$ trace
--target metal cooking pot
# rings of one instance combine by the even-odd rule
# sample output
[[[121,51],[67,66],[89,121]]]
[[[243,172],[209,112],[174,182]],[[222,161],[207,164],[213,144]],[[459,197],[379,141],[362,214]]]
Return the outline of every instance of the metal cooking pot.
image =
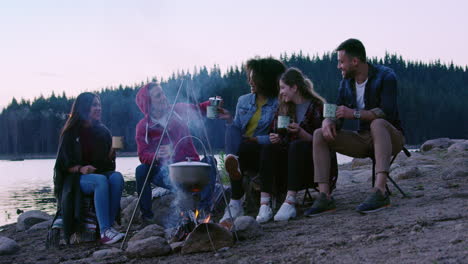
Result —
[[[198,192],[202,190],[205,186],[209,184],[210,180],[210,170],[211,166],[207,163],[196,161],[191,161],[189,158],[188,161],[174,163],[169,166],[169,173],[170,179],[172,183],[186,191],[194,192]]]

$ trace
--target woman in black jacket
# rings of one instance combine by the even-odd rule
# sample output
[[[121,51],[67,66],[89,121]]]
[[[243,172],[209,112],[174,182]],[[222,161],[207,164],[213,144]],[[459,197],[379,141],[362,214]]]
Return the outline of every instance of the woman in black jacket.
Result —
[[[70,115],[61,132],[59,148],[54,170],[54,191],[58,201],[58,213],[63,221],[63,227],[65,238],[67,242],[72,234],[79,231],[83,220],[80,213],[81,205],[81,195],[93,195],[95,208],[100,231],[101,242],[105,244],[112,244],[123,238],[123,234],[115,230],[112,226],[120,209],[120,203],[124,182],[122,175],[115,171],[115,153],[112,148],[112,140],[110,132],[101,122],[101,105],[99,97],[95,94],[86,92],[79,95],[73,104]]]

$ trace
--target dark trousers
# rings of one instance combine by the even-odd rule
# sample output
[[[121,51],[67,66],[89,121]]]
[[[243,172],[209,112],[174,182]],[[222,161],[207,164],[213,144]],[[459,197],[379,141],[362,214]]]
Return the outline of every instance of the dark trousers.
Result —
[[[298,191],[313,185],[313,176],[314,170],[312,152],[312,142],[308,141],[296,140],[287,145],[273,144],[264,146],[261,152],[260,172],[261,186],[261,191],[272,194],[284,193],[288,190],[294,191]]]
[[[262,145],[252,142],[242,142],[239,147],[238,154],[241,172],[250,171],[257,173],[259,170],[260,157],[260,153],[262,148]],[[241,199],[244,194],[244,190],[242,184],[242,178],[238,180],[234,180],[230,178],[231,185],[232,191],[232,199],[238,200]]]

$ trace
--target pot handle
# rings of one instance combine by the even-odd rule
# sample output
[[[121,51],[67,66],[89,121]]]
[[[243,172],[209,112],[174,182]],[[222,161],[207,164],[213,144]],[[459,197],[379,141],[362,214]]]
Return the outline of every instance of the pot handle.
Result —
[[[190,135],[182,137],[179,141],[178,141],[174,147],[171,155],[170,158],[171,162],[173,159],[173,157],[180,142],[188,138],[192,138],[198,140],[202,146],[204,151],[204,155],[206,158],[207,154],[207,150],[205,145],[200,138]],[[185,158],[189,161],[191,161],[191,157],[187,157]]]

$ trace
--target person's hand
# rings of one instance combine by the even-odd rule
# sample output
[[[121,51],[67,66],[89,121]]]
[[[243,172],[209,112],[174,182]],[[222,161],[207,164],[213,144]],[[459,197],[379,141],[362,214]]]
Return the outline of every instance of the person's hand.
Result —
[[[338,106],[336,112],[336,117],[339,118],[350,119],[354,119],[354,112],[355,110],[342,105],[340,106]]]
[[[298,123],[290,123],[287,128],[288,132],[292,134],[296,134],[300,132],[302,128],[300,126]]]
[[[332,141],[335,139],[336,135],[336,123],[329,119],[325,119],[322,123],[322,132],[324,137],[326,141]]]
[[[243,136],[243,141],[248,143],[249,142],[254,143],[258,143],[258,141],[257,137],[249,137]]]
[[[86,166],[81,167],[79,171],[82,174],[90,174],[96,171],[96,168],[94,166],[90,165],[86,165]]]
[[[158,152],[157,157],[157,159],[168,159],[170,156],[170,145],[161,145]]]
[[[281,142],[281,138],[280,138],[279,134],[274,133],[270,133],[269,136],[269,138],[272,144],[277,144]]]
[[[221,107],[222,106],[218,107],[218,118],[221,119],[226,120],[228,124],[232,123],[232,116],[228,110],[223,108]]]

